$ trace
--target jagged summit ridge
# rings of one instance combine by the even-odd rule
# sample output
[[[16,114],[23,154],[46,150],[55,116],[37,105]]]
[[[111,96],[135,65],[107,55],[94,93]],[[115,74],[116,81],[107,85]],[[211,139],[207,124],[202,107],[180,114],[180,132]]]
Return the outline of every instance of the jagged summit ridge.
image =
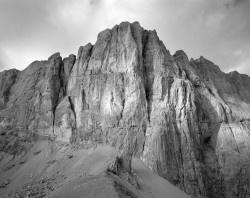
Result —
[[[147,166],[156,173],[170,181],[194,197],[250,197],[249,184],[250,140],[249,135],[250,121],[250,80],[248,76],[232,73],[226,74],[210,61],[202,57],[196,60],[189,60],[184,51],[179,50],[172,56],[158,37],[156,32],[143,29],[138,22],[133,23],[124,22],[99,33],[95,45],[89,44],[80,47],[76,56],[71,55],[63,60],[59,53],[54,54],[46,61],[35,61],[23,71],[7,71],[0,73],[7,78],[0,82],[1,91],[0,119],[2,130],[9,128],[21,131],[25,130],[53,137],[57,140],[69,142],[83,142],[95,145],[111,145],[122,151],[124,167],[130,171],[132,155],[142,159]]]

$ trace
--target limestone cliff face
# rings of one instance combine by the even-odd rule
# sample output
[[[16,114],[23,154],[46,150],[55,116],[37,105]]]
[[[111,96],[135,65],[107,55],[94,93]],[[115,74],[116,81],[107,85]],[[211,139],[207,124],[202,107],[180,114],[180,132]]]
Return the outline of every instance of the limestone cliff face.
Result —
[[[119,25],[99,33],[96,43],[80,47],[77,56],[72,55],[62,60],[59,53],[54,54],[46,61],[35,62],[22,71],[11,70],[2,72],[0,76],[0,107],[1,129],[14,128],[51,136],[58,140],[70,142],[83,142],[91,144],[109,144],[119,149],[123,154],[124,167],[130,170],[132,155],[139,157],[155,172],[173,183],[194,197],[250,197],[250,78],[246,75],[242,75],[236,72],[225,74],[216,65],[202,57],[196,60],[189,60],[184,51],[178,51],[172,56],[159,39],[155,31],[144,30],[137,22],[133,23],[124,22]]]
[[[61,116],[60,111],[62,105],[64,107],[63,112],[69,114],[67,121],[70,121],[72,117],[72,109],[68,110],[67,107],[70,106],[69,102],[66,97],[64,99],[65,94],[63,90],[64,85],[66,82],[60,73],[61,73],[63,66],[67,68],[67,64],[72,64],[62,60],[58,52],[50,57],[47,61],[36,61],[32,63],[24,70],[19,72],[10,70],[6,76],[6,71],[1,74],[6,78],[1,79],[4,83],[0,86],[5,87],[1,93],[3,95],[2,100],[4,100],[6,104],[0,113],[1,117],[1,127],[4,128],[8,127],[11,128],[16,128],[22,130],[27,130],[45,135],[58,135],[58,137],[64,137],[63,132],[59,134],[57,132],[61,130],[57,128],[57,119]],[[72,131],[74,128],[74,118],[72,122]],[[62,139],[68,142],[69,138],[64,138]],[[58,104],[62,99],[64,104]],[[65,137],[69,137],[68,133]],[[5,91],[7,88],[8,92]]]

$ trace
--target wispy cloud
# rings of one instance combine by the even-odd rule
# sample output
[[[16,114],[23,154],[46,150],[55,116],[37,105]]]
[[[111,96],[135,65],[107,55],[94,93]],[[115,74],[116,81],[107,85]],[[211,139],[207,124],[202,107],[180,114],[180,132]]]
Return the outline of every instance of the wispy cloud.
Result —
[[[225,6],[228,8],[233,7],[231,6],[236,6],[242,3],[244,3],[248,0],[223,0],[221,1],[224,5]]]
[[[236,70],[241,73],[248,74],[250,74],[250,58],[246,60],[237,66],[236,68],[232,69],[231,70],[231,71]]]

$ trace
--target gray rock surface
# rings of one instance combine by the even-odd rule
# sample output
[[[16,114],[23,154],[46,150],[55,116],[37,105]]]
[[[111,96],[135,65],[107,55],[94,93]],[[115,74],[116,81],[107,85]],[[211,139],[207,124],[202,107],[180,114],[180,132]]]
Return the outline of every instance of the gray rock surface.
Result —
[[[0,73],[0,108],[1,110],[5,108],[8,101],[9,100],[10,90],[12,86],[15,82],[19,71],[15,69],[11,69],[11,70],[4,71]]]
[[[123,167],[130,172],[132,156],[139,157],[153,171],[179,187],[194,197],[231,197],[250,197],[250,77],[234,72],[225,75],[218,67],[204,57],[189,60],[184,51],[178,51],[172,56],[158,37],[156,31],[144,30],[138,22],[133,23],[123,22],[110,29],[104,30],[99,34],[95,44],[88,44],[79,48],[77,56],[72,55],[62,60],[59,53],[54,54],[46,61],[35,61],[23,71],[10,70],[0,73],[0,124],[2,128],[8,127],[51,136],[58,140],[68,142],[84,142],[92,144],[112,145],[120,150],[123,154]]]

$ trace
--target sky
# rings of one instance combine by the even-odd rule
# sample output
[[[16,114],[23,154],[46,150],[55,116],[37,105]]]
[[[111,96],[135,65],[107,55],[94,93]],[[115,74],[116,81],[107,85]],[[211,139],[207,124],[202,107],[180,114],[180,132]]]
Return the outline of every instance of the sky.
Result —
[[[138,21],[144,29],[152,30],[155,29],[168,50],[173,54],[180,49],[184,50],[190,58],[198,59],[201,55],[210,60],[220,67],[223,72],[236,71],[250,75],[250,0],[0,0],[0,71],[13,68],[21,70],[25,68],[35,60],[45,60],[52,54],[59,51],[63,57],[73,54],[77,54],[78,48],[90,42],[94,44],[97,38],[97,34],[104,29],[111,28],[115,25],[125,21],[133,22]]]

